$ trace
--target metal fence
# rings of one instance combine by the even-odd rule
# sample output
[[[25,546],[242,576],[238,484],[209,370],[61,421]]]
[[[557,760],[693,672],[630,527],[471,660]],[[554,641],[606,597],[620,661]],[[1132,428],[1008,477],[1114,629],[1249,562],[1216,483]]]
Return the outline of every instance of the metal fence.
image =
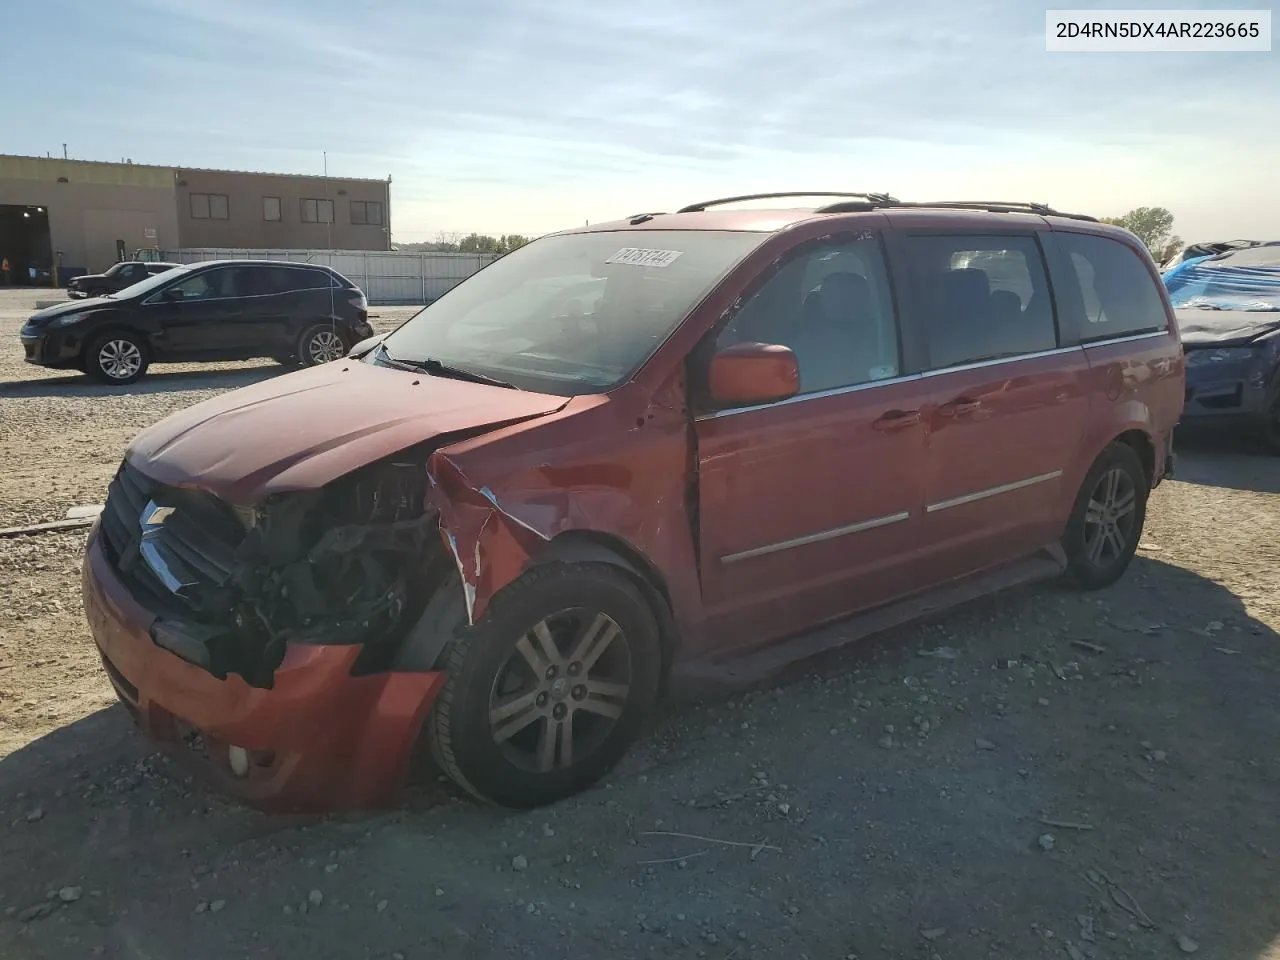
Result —
[[[496,259],[496,255],[445,253],[216,248],[185,248],[179,250],[162,252],[160,257],[171,262],[186,263],[223,259],[258,259],[313,263],[331,267],[358,285],[372,304],[388,305],[429,303]]]

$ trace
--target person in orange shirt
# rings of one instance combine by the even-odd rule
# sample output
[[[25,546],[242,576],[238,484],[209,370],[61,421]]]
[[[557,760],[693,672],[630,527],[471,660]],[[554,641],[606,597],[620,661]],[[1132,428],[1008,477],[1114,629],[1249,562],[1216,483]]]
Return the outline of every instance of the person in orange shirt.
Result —
[[[5,286],[10,285],[11,281],[10,277],[11,267],[10,262],[7,256],[0,258],[0,272],[3,276],[3,281]]]

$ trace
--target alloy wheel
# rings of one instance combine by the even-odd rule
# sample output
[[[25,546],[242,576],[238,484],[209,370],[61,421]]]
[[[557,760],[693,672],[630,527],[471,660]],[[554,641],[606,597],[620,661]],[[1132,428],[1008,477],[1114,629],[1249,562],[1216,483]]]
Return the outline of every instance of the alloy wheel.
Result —
[[[339,336],[331,330],[323,330],[314,334],[310,339],[308,346],[308,353],[313,363],[319,364],[341,359],[345,353],[345,346]]]
[[[142,355],[137,345],[126,339],[115,339],[104,342],[98,351],[98,363],[104,373],[112,379],[121,380],[127,379],[137,374],[142,364]]]
[[[542,619],[520,639],[496,675],[488,700],[491,738],[510,762],[523,769],[542,774],[568,769],[594,752],[607,738],[622,715],[631,689],[631,650],[625,634],[614,620],[602,613],[575,608]]]
[[[1085,514],[1084,531],[1085,557],[1094,567],[1104,567],[1123,558],[1131,543],[1137,515],[1137,491],[1130,473],[1121,467],[1113,466],[1102,474],[1090,495]]]

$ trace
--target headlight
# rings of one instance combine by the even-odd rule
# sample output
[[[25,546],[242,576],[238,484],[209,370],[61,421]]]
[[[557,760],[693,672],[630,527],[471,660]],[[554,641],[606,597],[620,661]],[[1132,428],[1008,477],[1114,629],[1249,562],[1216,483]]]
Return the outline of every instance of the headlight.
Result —
[[[56,317],[43,326],[47,329],[69,326],[82,320],[87,315],[83,313],[74,313]]]
[[[1258,351],[1251,347],[1233,347],[1229,348],[1205,349],[1187,351],[1187,366],[1197,366],[1212,363],[1223,363],[1247,361],[1257,355]]]

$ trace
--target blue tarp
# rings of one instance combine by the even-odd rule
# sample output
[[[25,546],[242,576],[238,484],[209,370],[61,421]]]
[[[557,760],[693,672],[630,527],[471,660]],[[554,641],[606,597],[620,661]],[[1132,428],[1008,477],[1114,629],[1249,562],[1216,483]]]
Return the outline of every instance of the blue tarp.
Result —
[[[1280,311],[1280,244],[1251,248],[1222,255],[1184,261],[1162,276],[1174,308],[1200,307],[1237,311]]]

